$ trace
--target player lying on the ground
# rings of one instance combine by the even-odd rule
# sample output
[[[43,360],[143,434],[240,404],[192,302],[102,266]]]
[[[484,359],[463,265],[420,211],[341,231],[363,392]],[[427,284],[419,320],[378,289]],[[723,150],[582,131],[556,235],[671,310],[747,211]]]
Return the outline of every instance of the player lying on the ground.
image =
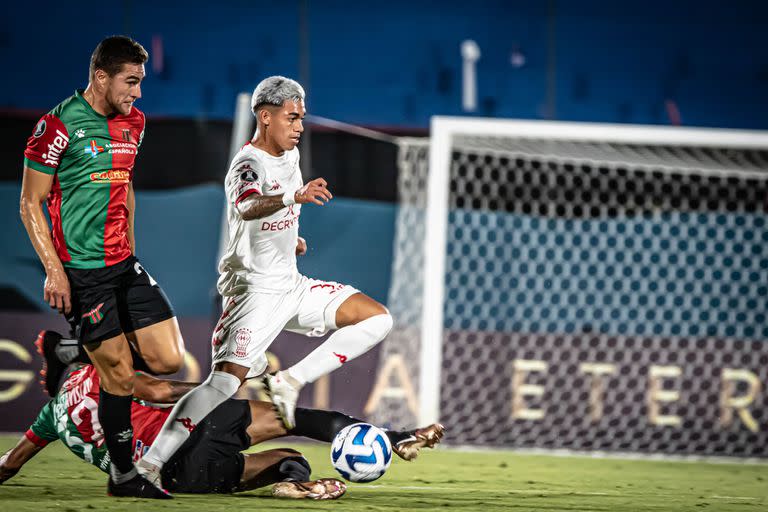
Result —
[[[287,435],[303,436],[329,443],[338,431],[346,426],[361,421],[338,412],[296,408],[296,427],[288,432],[268,402],[228,399],[197,425],[186,425],[193,433],[162,471],[162,483],[169,491],[193,493],[226,493],[249,490],[273,484],[272,495],[293,498],[334,499],[344,494],[347,486],[337,479],[310,480],[310,466],[300,453],[287,447],[255,453],[240,453],[252,445]],[[23,465],[52,441],[60,438],[74,454],[103,470],[108,472],[109,458],[98,419],[99,377],[92,365],[85,365],[71,372],[61,389],[52,400],[45,405],[32,425],[15,447],[0,458],[0,483],[15,475]],[[171,409],[134,401],[132,405],[132,420],[134,427],[134,460],[139,458],[153,443]],[[418,430],[386,432],[396,453],[405,460],[414,460],[422,447],[432,447],[439,443],[444,433],[442,425],[432,425]],[[170,403],[177,400],[197,384],[158,379],[138,372],[136,376],[135,398],[155,403]]]

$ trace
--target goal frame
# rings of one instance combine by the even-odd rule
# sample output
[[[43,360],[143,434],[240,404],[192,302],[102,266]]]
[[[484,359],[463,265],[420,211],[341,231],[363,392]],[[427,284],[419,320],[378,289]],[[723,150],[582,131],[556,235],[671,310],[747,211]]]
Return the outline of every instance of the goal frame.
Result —
[[[445,275],[449,205],[450,170],[454,135],[510,137],[585,142],[634,144],[642,145],[686,146],[721,148],[756,149],[768,149],[768,133],[763,131],[662,126],[540,121],[506,119],[433,116],[430,123],[430,140],[427,188],[426,221],[424,243],[424,273],[420,336],[421,340],[418,383],[419,401],[418,420],[421,425],[437,422],[440,418],[440,385],[442,366],[444,319]]]

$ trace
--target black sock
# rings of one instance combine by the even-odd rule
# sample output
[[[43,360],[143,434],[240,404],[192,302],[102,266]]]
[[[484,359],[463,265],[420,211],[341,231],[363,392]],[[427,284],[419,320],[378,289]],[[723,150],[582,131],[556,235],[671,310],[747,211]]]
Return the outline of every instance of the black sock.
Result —
[[[409,431],[389,431],[385,431],[385,432],[390,442],[393,446],[399,442],[412,436],[414,431],[413,430]]]
[[[304,482],[309,481],[311,470],[309,463],[304,457],[298,456],[300,457],[289,457],[281,460],[278,467],[282,481],[289,481]]]
[[[133,433],[131,422],[131,413],[132,395],[120,396],[111,394],[100,388],[98,411],[98,417],[104,432],[105,440],[112,463],[119,472],[125,474],[131,472],[134,468],[132,460],[133,451],[132,447]]]
[[[296,408],[295,415],[296,426],[289,433],[289,434],[327,442],[331,442],[337,433],[346,426],[362,421],[335,411],[330,411],[301,408]]]
[[[288,432],[289,434],[313,439],[326,442],[331,442],[337,433],[347,426],[357,423],[368,423],[364,421],[335,411],[318,410],[303,408],[297,408],[295,414],[296,427]],[[388,438],[393,445],[411,436],[414,431],[385,431]]]

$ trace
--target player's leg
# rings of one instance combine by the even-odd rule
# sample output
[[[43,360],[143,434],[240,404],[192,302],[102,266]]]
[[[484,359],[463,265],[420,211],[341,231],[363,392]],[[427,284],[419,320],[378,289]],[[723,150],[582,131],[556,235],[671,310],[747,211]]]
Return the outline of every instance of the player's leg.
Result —
[[[246,491],[273,484],[272,495],[279,498],[308,499],[323,500],[340,498],[346,491],[346,484],[337,479],[327,478],[310,481],[311,468],[300,452],[287,448],[279,448],[258,453],[244,454],[244,465],[242,477],[238,491]]]
[[[347,426],[365,421],[339,412],[304,408],[297,408],[295,416],[296,426],[288,431],[270,403],[251,400],[249,404],[251,421],[246,430],[249,437],[251,446],[287,435],[304,437],[330,443],[338,432]],[[411,461],[417,457],[421,448],[432,448],[440,443],[445,431],[441,424],[433,424],[422,428],[400,431],[384,430],[396,454],[405,460]]]
[[[121,325],[128,339],[150,371],[155,374],[172,374],[182,368],[185,353],[184,342],[170,301],[154,279],[144,269],[137,259],[133,258],[129,262],[129,269],[124,273],[122,293],[118,297],[121,314]]]
[[[174,373],[180,370],[183,365],[185,350],[184,343],[176,317],[173,317],[126,334],[128,340],[136,340],[133,344],[139,357],[145,364],[150,373],[162,375]]]
[[[303,359],[291,367],[265,379],[269,395],[289,429],[294,425],[293,414],[301,387],[337,369],[347,362],[363,354],[384,339],[392,328],[393,320],[386,307],[355,289],[334,283],[325,283],[313,280],[307,280],[305,293],[296,319],[285,328],[296,332],[315,333],[336,330],[328,339]]]
[[[73,317],[78,321],[74,330],[80,343],[84,346],[89,358],[99,373],[100,385],[98,415],[111,460],[108,492],[114,496],[130,496],[165,499],[171,496],[153,485],[136,473],[133,463],[131,412],[134,374],[130,349],[122,327],[119,296],[123,293],[122,287],[125,271],[131,267],[125,262],[111,267],[89,270],[68,270],[73,300]]]
[[[266,369],[267,364],[265,350],[281,330],[291,312],[280,313],[283,299],[280,295],[260,294],[245,294],[227,300],[222,316],[213,334],[213,370],[205,381],[186,395],[176,404],[165,422],[157,439],[138,465],[140,472],[155,482],[159,478],[161,469],[188,438],[197,425],[212,411],[234,394],[246,378],[258,375]]]

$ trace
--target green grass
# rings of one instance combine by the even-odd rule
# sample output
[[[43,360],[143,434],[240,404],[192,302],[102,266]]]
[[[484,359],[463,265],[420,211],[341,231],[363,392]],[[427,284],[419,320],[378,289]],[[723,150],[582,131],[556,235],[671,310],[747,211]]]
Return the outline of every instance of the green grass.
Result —
[[[0,486],[0,510],[18,512],[41,512],[55,507],[58,512],[89,510],[105,511],[122,510],[193,510],[200,511],[303,510],[384,511],[413,510],[480,511],[509,510],[544,511],[674,511],[678,510],[715,511],[749,511],[768,510],[768,465],[716,464],[519,455],[507,452],[462,452],[447,450],[425,451],[419,460],[411,463],[395,460],[384,478],[369,484],[350,484],[348,494],[336,502],[316,502],[272,499],[266,489],[230,496],[177,495],[174,501],[149,503],[140,500],[108,498],[105,494],[106,476],[69,453],[60,443],[55,443],[29,462],[17,476]],[[334,476],[329,460],[328,446],[315,444],[293,446],[305,454],[313,465],[315,477]],[[16,437],[0,436],[0,454],[16,443]]]

